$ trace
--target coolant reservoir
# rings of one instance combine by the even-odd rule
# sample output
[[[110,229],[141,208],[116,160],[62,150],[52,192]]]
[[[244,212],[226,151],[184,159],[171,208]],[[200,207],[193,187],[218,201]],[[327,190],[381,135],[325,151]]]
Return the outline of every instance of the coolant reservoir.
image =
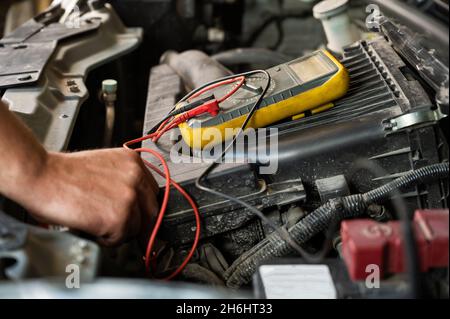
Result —
[[[338,53],[342,53],[344,47],[353,43],[359,39],[358,33],[351,24],[348,12],[348,0],[326,0],[320,2],[314,6],[313,13],[315,18],[321,20],[328,42],[328,48],[332,51]]]

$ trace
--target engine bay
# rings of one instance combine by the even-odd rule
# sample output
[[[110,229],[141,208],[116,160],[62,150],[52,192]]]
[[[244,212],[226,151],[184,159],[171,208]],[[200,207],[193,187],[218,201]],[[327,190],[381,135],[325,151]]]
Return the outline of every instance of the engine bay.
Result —
[[[28,286],[29,298],[36,284],[54,297],[66,297],[65,287],[56,278],[68,276],[67,265],[79,265],[83,288],[69,296],[90,297],[101,287],[105,297],[118,297],[113,289],[129,291],[131,298],[340,298],[448,298],[448,1],[277,1],[112,0],[68,1],[54,1],[50,6],[0,39],[0,98],[28,126],[49,152],[66,152],[123,146],[137,150],[158,182],[161,211],[151,234],[143,241],[135,238],[117,247],[102,247],[91,236],[56,224],[43,227],[21,207],[5,197],[0,197],[0,297],[23,296],[16,283]],[[216,141],[202,136],[208,128],[230,129],[231,135]]]

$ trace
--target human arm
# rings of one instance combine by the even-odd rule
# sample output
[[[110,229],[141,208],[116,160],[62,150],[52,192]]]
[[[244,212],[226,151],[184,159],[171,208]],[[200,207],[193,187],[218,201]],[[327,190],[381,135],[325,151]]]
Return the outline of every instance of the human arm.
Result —
[[[156,196],[158,187],[152,176],[145,167],[138,154],[133,151],[119,148],[71,153],[59,153],[47,152],[25,125],[0,102],[0,193],[23,206],[37,219],[48,223],[62,225],[91,234],[107,245],[116,244],[143,231],[148,231],[153,217],[158,211]]]

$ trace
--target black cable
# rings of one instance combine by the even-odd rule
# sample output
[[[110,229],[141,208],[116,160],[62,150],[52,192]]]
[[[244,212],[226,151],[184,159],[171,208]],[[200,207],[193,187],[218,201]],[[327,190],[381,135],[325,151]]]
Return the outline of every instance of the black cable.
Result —
[[[292,247],[294,251],[298,252],[301,256],[307,256],[308,254],[305,250],[296,243],[284,227],[278,227],[273,221],[268,218],[259,210],[253,206],[237,198],[213,189],[202,184],[202,180],[207,178],[208,175],[219,165],[231,147],[233,147],[237,140],[246,128],[256,110],[257,110],[270,86],[271,80],[270,74],[264,70],[255,70],[236,75],[234,75],[235,77],[240,76],[249,76],[255,74],[261,73],[265,75],[267,79],[267,82],[262,92],[254,104],[237,134],[233,138],[232,140],[217,159],[196,179],[195,185],[198,189],[223,198],[233,202],[247,209],[266,223],[276,231],[284,241]],[[222,81],[227,78],[223,78],[219,81]]]
[[[284,227],[279,227],[271,220],[264,215],[261,211],[249,204],[237,198],[220,192],[206,186],[202,185],[201,181],[207,177],[210,174],[223,158],[228,151],[234,144],[244,130],[261,103],[270,86],[271,80],[270,74],[264,70],[256,70],[231,75],[212,81],[201,86],[190,92],[177,102],[166,117],[153,127],[150,131],[151,132],[155,130],[166,120],[171,117],[174,111],[176,111],[176,105],[185,101],[198,92],[203,89],[214,84],[230,79],[243,76],[245,77],[260,73],[264,74],[267,78],[267,82],[262,92],[251,109],[239,131],[234,137],[230,144],[228,145],[222,153],[197,179],[195,183],[197,188],[204,191],[226,199],[246,208],[275,230],[280,236],[291,248],[302,256],[308,261],[309,252],[307,252],[295,242]]]
[[[254,73],[260,73],[257,71],[248,71],[250,72],[246,72],[239,74],[234,74],[211,81],[191,91],[176,103],[166,116],[149,130],[148,134],[150,134],[157,130],[157,129],[162,123],[175,114],[176,110],[176,106],[181,103],[186,101],[188,99],[193,95],[207,87],[226,80],[242,76],[246,76],[250,75]]]
[[[278,34],[277,36],[277,40],[273,45],[268,48],[272,50],[277,50],[283,42],[284,40],[284,36],[283,21],[282,19],[278,19],[275,21],[275,25],[277,29]],[[284,0],[278,0],[278,3],[280,14],[283,10],[284,4]]]
[[[205,98],[200,99],[193,102],[185,105],[177,109],[173,108],[171,110],[165,117],[150,129],[147,133],[147,135],[154,133],[165,121],[172,117],[191,110],[215,98],[214,97],[213,95],[212,95]],[[176,104],[182,103],[182,101],[181,101]]]
[[[265,31],[267,27],[274,23],[277,30],[277,41],[272,45],[268,48],[275,51],[282,43],[284,39],[284,35],[283,22],[288,19],[300,19],[305,18],[311,16],[312,8],[308,6],[307,8],[303,8],[298,11],[294,10],[286,11],[284,9],[285,0],[277,0],[278,12],[271,15],[265,20],[252,32],[245,42],[247,46],[252,47],[254,43],[261,35]]]
[[[266,20],[262,24],[257,30],[252,33],[244,43],[245,46],[252,47],[256,41],[265,30],[268,26],[275,22],[276,23],[281,23],[277,27],[278,35],[277,42],[281,43],[283,39],[284,34],[284,30],[280,27],[282,22],[288,19],[298,19],[310,17],[311,15],[310,11],[306,11],[298,13],[286,13],[278,14],[271,16]],[[276,44],[272,46],[273,48]]]
[[[406,270],[410,284],[409,294],[409,298],[421,298],[420,272],[419,259],[416,247],[416,243],[413,228],[408,213],[408,209],[405,201],[398,189],[394,189],[392,194],[391,201],[395,208],[397,215],[401,222],[405,251],[405,260]],[[373,173],[376,176],[385,176],[390,175],[382,167],[374,162],[367,160],[361,160],[356,161],[356,169],[361,168]]]
[[[277,29],[278,34],[277,36],[277,40],[273,45],[269,46],[269,49],[272,50],[277,50],[283,42],[284,38],[284,32],[282,20],[278,19],[277,19],[275,23],[275,25]]]
[[[357,194],[333,199],[316,209],[298,222],[289,229],[290,235],[295,239],[297,243],[304,244],[317,234],[325,230],[332,222],[361,216],[365,214],[367,207],[373,204],[380,204],[391,199],[397,192],[404,191],[413,186],[441,179],[448,178],[449,168],[449,163],[442,163],[427,166],[411,171],[400,177],[384,185],[362,194]],[[227,281],[227,286],[235,288],[250,281],[258,266],[263,262],[276,257],[281,257],[292,253],[292,249],[278,236],[278,233],[272,233],[248,251],[235,260],[231,266],[227,269],[224,275]]]

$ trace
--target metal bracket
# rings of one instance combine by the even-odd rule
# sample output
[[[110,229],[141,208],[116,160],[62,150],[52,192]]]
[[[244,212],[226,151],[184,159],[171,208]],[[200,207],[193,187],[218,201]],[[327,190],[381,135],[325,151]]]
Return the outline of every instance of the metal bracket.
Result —
[[[448,116],[443,114],[439,108],[435,110],[422,110],[402,115],[391,119],[386,121],[385,126],[386,124],[386,129],[395,132],[404,129],[416,126],[429,124],[433,124]]]
[[[111,6],[107,5],[98,10],[87,12],[82,17],[83,21],[91,20],[89,27],[99,26],[95,31],[83,33],[83,35],[60,41],[46,65],[38,81],[33,85],[23,85],[6,89],[2,97],[11,111],[15,113],[31,128],[38,139],[50,151],[61,151],[66,149],[81,106],[88,97],[89,93],[84,82],[90,70],[109,62],[135,49],[142,40],[142,28],[126,28]],[[64,32],[49,26],[47,31],[53,31],[60,36],[66,36]],[[39,44],[32,42],[32,36],[26,44],[30,46]],[[0,56],[0,70],[4,62]]]
[[[0,211],[0,252],[5,251],[17,249],[21,248],[25,243],[27,235],[27,230],[25,225],[19,223],[12,218],[6,215]]]
[[[5,88],[33,83],[38,81],[46,64],[56,48],[56,40],[43,43],[32,43],[7,45],[0,43],[0,61],[3,61],[0,65],[0,89]]]
[[[80,280],[84,282],[91,281],[96,277],[100,258],[100,247],[94,242],[80,238],[67,232],[61,232],[53,230],[49,230],[25,224],[10,217],[0,211],[0,271],[8,279],[17,280],[26,278],[47,277],[60,277],[65,278],[67,275],[66,270],[68,265],[77,265],[80,270]],[[14,264],[10,265],[2,264],[2,260],[13,260]]]
[[[80,18],[80,26],[74,27],[65,24],[57,23],[42,24],[34,19],[30,20],[2,39],[0,39],[0,71],[0,89],[31,84],[35,83],[39,80],[44,69],[57,47],[59,41],[92,31],[97,30],[100,26],[101,22],[97,20]]]

